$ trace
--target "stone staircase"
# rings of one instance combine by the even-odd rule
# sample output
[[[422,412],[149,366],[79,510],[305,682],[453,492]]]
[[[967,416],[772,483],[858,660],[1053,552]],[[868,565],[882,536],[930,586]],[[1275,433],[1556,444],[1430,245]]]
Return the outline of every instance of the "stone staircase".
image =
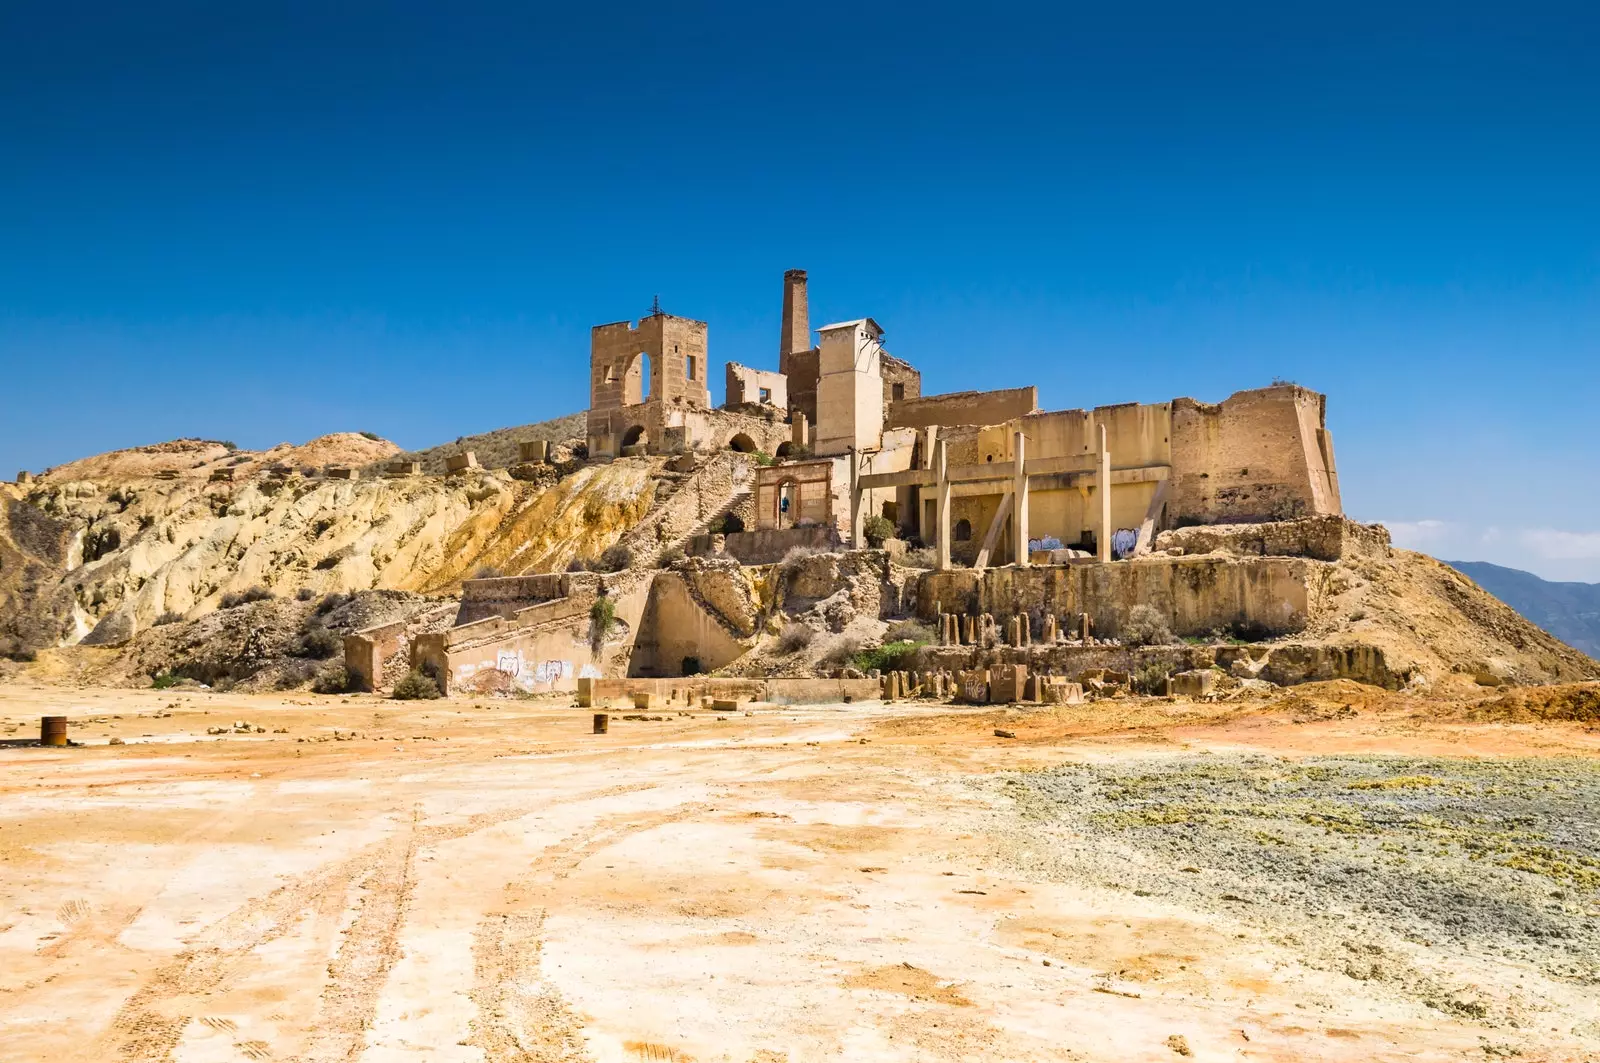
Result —
[[[650,513],[619,540],[632,551],[635,566],[654,566],[662,554],[675,547],[683,547],[690,538],[720,524],[727,514],[750,498],[753,481],[749,456],[725,450],[708,456],[695,469],[682,473],[665,470],[658,474],[655,501]]]

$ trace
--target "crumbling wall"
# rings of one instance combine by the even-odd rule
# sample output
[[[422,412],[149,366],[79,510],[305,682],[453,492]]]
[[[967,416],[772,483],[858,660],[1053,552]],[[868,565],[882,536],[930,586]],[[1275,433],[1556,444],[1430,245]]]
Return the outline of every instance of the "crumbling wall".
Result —
[[[793,549],[828,551],[837,550],[840,544],[836,530],[829,524],[798,527],[765,529],[728,534],[721,537],[723,554],[736,560],[744,567],[778,563]],[[717,535],[705,534],[693,537],[689,542],[687,552],[692,555],[707,556],[712,554]]]
[[[771,407],[779,411],[786,411],[788,406],[787,378],[782,373],[757,369],[730,362],[725,365],[725,405],[734,408],[744,405]]]
[[[1026,387],[986,391],[969,391],[914,398],[888,402],[885,424],[887,428],[919,428],[929,426],[990,425],[1008,421],[1038,411],[1037,388],[1031,385]],[[920,376],[917,387],[920,395]]]
[[[671,422],[661,411],[685,408],[707,409],[711,407],[707,366],[708,328],[707,323],[658,312],[641,320],[637,326],[625,321],[596,326],[591,331],[591,394],[587,433],[591,455],[615,456],[623,446],[632,445],[627,436],[635,428],[642,429],[646,437],[638,441],[659,447],[664,430]],[[651,379],[646,389],[643,376],[644,362],[647,355]]]
[[[1172,448],[1173,480],[1168,512],[1173,524],[1250,522],[1342,513],[1330,435],[1325,430],[1325,396],[1294,385],[1277,385],[1269,388],[1238,392],[1219,405],[1205,405],[1188,398],[1173,401]]]
[[[818,387],[820,379],[820,350],[816,346],[793,352],[783,364],[788,398],[788,408],[791,414],[804,413],[813,429],[818,420]]]
[[[884,352],[880,360],[880,371],[883,381],[883,414],[886,427],[892,427],[890,420],[890,410],[893,403],[914,401],[921,398],[921,373],[909,363]]]
[[[513,617],[521,609],[533,604],[567,596],[573,576],[562,573],[471,579],[462,582],[462,596],[456,621],[457,627],[491,616]]]
[[[677,572],[660,572],[654,579],[628,663],[628,676],[680,676],[692,671],[711,671],[733,662],[747,651],[749,644],[740,640],[703,595],[715,582],[722,585],[715,597],[716,603],[737,617],[742,613],[733,599],[739,595],[733,581],[743,581],[735,565],[732,572],[724,571],[710,578]],[[692,586],[691,579],[701,586]]]
[[[602,675],[630,653],[650,593],[652,572],[625,572],[614,575],[570,574],[567,596],[524,607],[508,617],[497,614],[443,631],[420,635],[411,644],[411,665],[433,676],[445,693],[461,690],[487,692],[511,689],[529,692],[573,690],[580,675]],[[595,642],[590,611],[602,588],[614,604],[614,624],[602,642]]]
[[[1326,563],[1307,559],[1277,557],[1237,558],[1211,555],[1199,557],[1158,557],[1108,564],[996,568],[979,573],[961,569],[923,574],[917,589],[917,612],[927,620],[939,612],[1043,615],[1089,614],[1096,623],[1095,634],[1115,638],[1135,605],[1148,605],[1165,616],[1175,635],[1203,635],[1219,629],[1266,637],[1293,633],[1305,629]]]

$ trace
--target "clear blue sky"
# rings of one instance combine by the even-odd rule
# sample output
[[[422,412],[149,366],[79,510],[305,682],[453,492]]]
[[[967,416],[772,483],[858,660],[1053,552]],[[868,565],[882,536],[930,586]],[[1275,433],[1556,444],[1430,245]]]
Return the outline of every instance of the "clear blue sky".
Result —
[[[1210,401],[1281,376],[1327,392],[1348,512],[1383,521],[1443,556],[1497,560],[1553,577],[1600,580],[1600,19],[1592,4],[707,5],[168,4],[0,3],[0,469],[39,468],[105,449],[197,434],[259,447],[336,430],[373,430],[411,448],[584,408],[589,325],[641,315],[658,292],[668,311],[709,320],[713,360],[774,365],[781,271],[809,269],[814,322],[872,314],[935,391],[1037,383],[1046,409],[1189,395]]]

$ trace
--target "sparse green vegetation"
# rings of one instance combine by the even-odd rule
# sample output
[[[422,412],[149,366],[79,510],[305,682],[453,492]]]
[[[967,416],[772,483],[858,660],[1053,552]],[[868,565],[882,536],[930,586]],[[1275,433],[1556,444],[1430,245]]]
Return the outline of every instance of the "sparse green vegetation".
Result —
[[[614,600],[608,596],[602,595],[595,600],[590,609],[590,643],[597,653],[616,623]]]
[[[874,548],[881,548],[884,542],[895,536],[895,527],[891,521],[880,515],[873,515],[866,518],[863,522],[863,535],[869,545]]]

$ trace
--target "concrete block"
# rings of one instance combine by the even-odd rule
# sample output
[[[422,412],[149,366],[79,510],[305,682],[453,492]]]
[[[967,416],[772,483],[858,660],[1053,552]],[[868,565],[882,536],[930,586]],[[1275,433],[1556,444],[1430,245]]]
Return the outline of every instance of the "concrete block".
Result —
[[[1196,669],[1188,671],[1176,673],[1171,676],[1171,693],[1176,696],[1195,697],[1202,697],[1212,692],[1216,681],[1217,673],[1211,669]]]
[[[386,471],[389,476],[402,476],[417,475],[421,473],[422,469],[421,463],[417,461],[396,461],[388,464]]]
[[[447,457],[446,462],[447,473],[455,474],[479,467],[475,452],[467,451],[460,454]]]
[[[712,710],[719,713],[729,713],[741,711],[745,699],[736,698],[718,698],[712,699]]]
[[[549,444],[548,440],[528,440],[519,442],[519,460],[524,463],[544,463],[548,460]]]
[[[655,710],[660,708],[663,700],[659,694],[635,691],[632,695],[633,707],[637,710]]]
[[[1028,669],[1026,665],[1003,665],[990,668],[989,699],[991,703],[1008,703],[1023,700],[1027,681]]]
[[[358,480],[359,474],[357,469],[345,466],[330,465],[325,468],[325,474],[329,479],[350,480]]]

